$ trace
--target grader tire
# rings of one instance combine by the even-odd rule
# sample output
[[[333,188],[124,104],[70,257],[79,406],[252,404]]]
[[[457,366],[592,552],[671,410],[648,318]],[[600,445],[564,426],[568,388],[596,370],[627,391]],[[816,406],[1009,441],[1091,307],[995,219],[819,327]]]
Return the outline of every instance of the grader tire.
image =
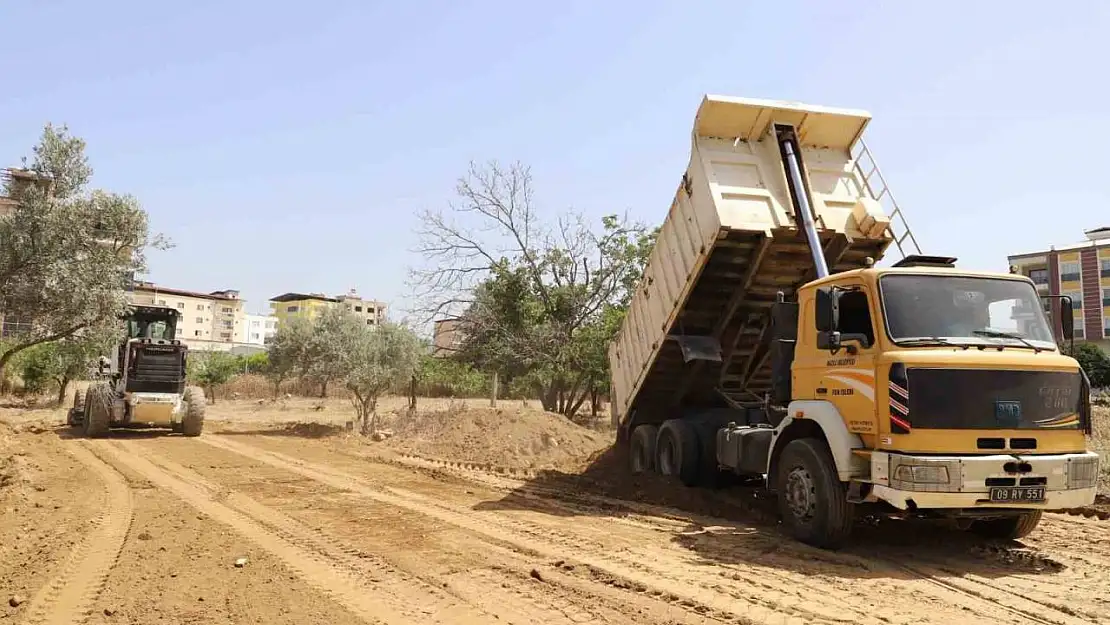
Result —
[[[185,414],[181,426],[181,431],[183,435],[193,437],[198,436],[202,433],[206,409],[206,399],[203,390],[198,387],[190,387],[185,390],[183,398],[186,405]]]
[[[85,394],[82,394],[79,390],[75,390],[73,397],[73,404],[67,415],[67,425],[71,427],[82,425],[84,417],[85,403]]]
[[[96,384],[89,387],[86,393],[84,401],[84,416],[82,424],[84,436],[91,438],[105,437],[109,431],[112,413],[112,392],[108,384]]]

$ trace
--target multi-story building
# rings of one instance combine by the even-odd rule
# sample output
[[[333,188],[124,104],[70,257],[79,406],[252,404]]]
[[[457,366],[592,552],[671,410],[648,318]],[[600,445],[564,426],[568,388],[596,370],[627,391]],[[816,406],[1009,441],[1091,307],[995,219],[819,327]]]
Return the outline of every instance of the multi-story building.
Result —
[[[339,300],[327,296],[321,293],[303,293],[289,292],[274,297],[269,300],[273,317],[277,319],[278,327],[282,327],[290,320],[294,318],[314,319],[324,310],[337,304]]]
[[[341,306],[364,321],[367,325],[374,326],[379,325],[385,318],[386,304],[375,300],[362,299],[353,288],[347,294],[331,297],[318,293],[305,294],[293,292],[281,294],[270,299],[272,314],[277,320],[279,328],[293,318],[315,319],[325,309]]]
[[[385,319],[385,311],[386,305],[382,302],[364,299],[360,297],[355,289],[350,289],[347,294],[340,295],[335,298],[340,306],[342,306],[349,312],[359,317],[366,325],[377,326]]]
[[[462,343],[464,336],[458,319],[442,319],[434,322],[432,356],[445,357],[450,356],[458,350]]]
[[[130,301],[135,304],[148,304],[176,308],[181,314],[176,336],[191,347],[200,349],[219,348],[234,345],[243,332],[246,316],[244,310],[245,301],[239,298],[239,292],[235,290],[225,290],[203,293],[159,286],[149,282],[136,282],[129,294]]]
[[[268,344],[276,332],[278,323],[277,318],[272,315],[256,314],[249,313],[245,315],[242,331],[236,341],[239,342],[254,345],[264,345]]]
[[[1043,295],[1065,295],[1071,299],[1075,320],[1075,340],[1097,343],[1105,349],[1110,349],[1110,227],[1101,227],[1085,232],[1087,240],[1079,243],[1061,246],[1053,246],[1045,251],[1017,254],[1008,257],[1009,263],[1017,272],[1030,277]]]

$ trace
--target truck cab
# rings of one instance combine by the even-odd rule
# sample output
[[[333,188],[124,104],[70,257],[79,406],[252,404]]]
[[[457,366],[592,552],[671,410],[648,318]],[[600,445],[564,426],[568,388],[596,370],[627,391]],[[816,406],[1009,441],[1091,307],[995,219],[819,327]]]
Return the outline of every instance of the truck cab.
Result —
[[[853,504],[875,504],[898,512],[959,518],[965,525],[999,536],[1018,537],[1032,530],[1044,510],[1062,510],[1088,505],[1095,497],[1098,456],[1086,450],[1085,435],[1091,429],[1088,383],[1076,360],[1062,354],[1044,305],[1032,282],[1023,276],[957,270],[952,259],[912,257],[888,269],[869,268],[834,274],[801,287],[795,303],[779,302],[775,318],[781,322],[774,370],[785,379],[775,381],[775,392],[787,407],[770,440],[768,479],[779,495],[785,520],[801,539],[835,543],[844,531]],[[1072,309],[1066,298],[1050,309],[1057,312],[1063,334],[1070,335]],[[809,460],[794,442],[809,440],[821,452]],[[828,498],[844,498],[849,505],[829,505]]]

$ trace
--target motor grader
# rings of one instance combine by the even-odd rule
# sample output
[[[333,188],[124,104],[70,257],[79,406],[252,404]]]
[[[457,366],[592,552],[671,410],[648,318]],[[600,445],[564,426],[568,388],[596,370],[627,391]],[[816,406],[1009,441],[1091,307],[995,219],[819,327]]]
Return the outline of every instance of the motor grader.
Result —
[[[198,436],[202,433],[207,399],[200,387],[186,387],[187,346],[176,338],[179,313],[176,309],[160,306],[134,305],[121,320],[124,338],[110,356],[101,356],[95,368],[93,382],[84,392],[76,391],[67,420],[70,426],[80,427],[86,437],[100,437],[106,435],[111,428],[164,428],[189,436]]]

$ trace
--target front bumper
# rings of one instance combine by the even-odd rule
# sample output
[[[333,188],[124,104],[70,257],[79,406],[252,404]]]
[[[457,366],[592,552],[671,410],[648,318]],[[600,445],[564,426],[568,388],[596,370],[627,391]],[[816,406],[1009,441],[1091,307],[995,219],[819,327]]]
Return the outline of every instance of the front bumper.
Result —
[[[971,508],[1062,510],[1090,505],[1095,501],[1099,456],[1092,452],[1043,455],[1005,454],[978,456],[923,456],[874,451],[871,455],[872,488],[866,500],[884,501],[901,510]],[[1035,486],[1044,488],[1044,501],[1024,501],[992,502],[988,496],[992,487],[1010,487]]]

